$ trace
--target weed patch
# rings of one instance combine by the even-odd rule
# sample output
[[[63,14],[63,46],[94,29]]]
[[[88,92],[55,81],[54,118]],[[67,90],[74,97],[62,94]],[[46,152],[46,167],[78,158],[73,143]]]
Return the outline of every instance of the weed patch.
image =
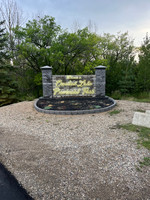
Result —
[[[135,112],[140,112],[145,113],[145,110],[137,109],[139,110],[135,110]]]
[[[143,127],[130,124],[127,124],[123,125],[119,125],[119,128],[122,128],[128,130],[128,131],[137,132],[139,137],[138,142],[137,140],[138,144],[139,144],[143,146],[149,150],[150,150],[150,128]]]
[[[150,150],[150,128],[143,127],[130,124],[127,124],[123,125],[118,125],[118,128],[122,128],[128,130],[128,131],[137,132],[139,137],[138,141],[137,139],[138,149],[141,145],[143,146],[149,150]],[[150,166],[150,157],[146,157],[143,159],[144,160],[139,162],[140,166],[138,167],[137,168],[138,171],[142,171],[141,168],[145,166]]]
[[[113,115],[114,115],[118,114],[122,111],[120,110],[115,110],[108,113],[112,116]]]
[[[140,167],[146,166],[150,166],[150,157],[145,157],[142,162],[141,160],[139,163],[140,163]]]

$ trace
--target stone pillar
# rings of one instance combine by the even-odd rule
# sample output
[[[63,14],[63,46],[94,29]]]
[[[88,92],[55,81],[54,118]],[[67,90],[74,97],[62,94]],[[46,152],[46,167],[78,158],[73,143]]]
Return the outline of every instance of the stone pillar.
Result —
[[[43,92],[43,97],[46,98],[52,98],[53,94],[52,79],[52,67],[46,66],[42,67],[41,68],[42,72],[42,76]]]
[[[106,72],[106,67],[104,66],[99,66],[95,67],[96,82],[96,96],[99,96],[104,97],[105,95],[105,90],[106,78],[106,74],[105,76]]]

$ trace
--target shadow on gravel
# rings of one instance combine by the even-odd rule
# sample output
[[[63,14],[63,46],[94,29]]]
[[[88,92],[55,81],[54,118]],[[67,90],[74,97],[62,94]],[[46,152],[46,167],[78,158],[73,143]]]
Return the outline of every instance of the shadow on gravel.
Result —
[[[0,200],[32,200],[34,199],[30,197],[27,193],[25,189],[20,185],[19,184],[15,177],[0,163]]]

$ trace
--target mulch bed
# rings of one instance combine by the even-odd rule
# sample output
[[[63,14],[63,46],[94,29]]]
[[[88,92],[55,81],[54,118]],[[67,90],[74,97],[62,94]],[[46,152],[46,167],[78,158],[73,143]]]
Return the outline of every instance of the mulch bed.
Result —
[[[99,109],[107,107],[113,104],[113,103],[109,98],[105,97],[101,98],[95,97],[71,97],[67,98],[60,98],[44,99],[39,99],[38,103],[37,101],[37,106],[42,109],[49,110],[86,110]]]

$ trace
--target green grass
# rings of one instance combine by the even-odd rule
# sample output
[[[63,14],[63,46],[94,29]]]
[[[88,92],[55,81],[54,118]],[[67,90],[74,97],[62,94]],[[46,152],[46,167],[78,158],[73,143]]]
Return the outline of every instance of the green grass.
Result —
[[[150,157],[145,157],[142,162],[141,160],[139,163],[140,163],[140,167],[146,166],[150,166]]]
[[[118,114],[122,111],[120,110],[115,110],[108,113],[112,116],[113,115],[114,115]]]
[[[150,98],[149,97],[147,98],[143,98],[139,99],[141,98],[129,97],[121,97],[121,100],[126,100],[133,101],[146,103],[150,103]]]
[[[123,95],[118,91],[116,91],[112,93],[111,96],[112,98],[120,100],[126,100],[139,102],[143,102],[150,103],[150,92],[143,92],[135,94],[131,95],[133,94],[129,94]]]
[[[130,124],[127,124],[123,125],[119,125],[119,128],[121,128],[125,129],[129,131],[137,132],[139,137],[138,141],[137,141],[139,145],[141,145],[148,149],[149,151],[150,149],[150,128],[142,127],[143,126],[138,126]]]
[[[29,95],[26,96],[18,97],[18,101],[32,101],[37,98],[34,96],[27,96]]]
[[[140,109],[134,111],[139,112],[145,113],[147,111]]]
[[[142,127],[143,126],[138,126],[130,124],[126,124],[124,125],[118,125],[118,128],[122,128],[128,130],[128,131],[137,132],[139,137],[139,140],[138,138],[137,143],[138,145],[142,145],[143,146],[149,150],[150,150],[150,128]],[[150,166],[150,157],[146,157],[143,159],[144,160],[139,162],[140,166],[138,167],[137,168],[138,171],[143,171],[140,169],[144,166]]]

